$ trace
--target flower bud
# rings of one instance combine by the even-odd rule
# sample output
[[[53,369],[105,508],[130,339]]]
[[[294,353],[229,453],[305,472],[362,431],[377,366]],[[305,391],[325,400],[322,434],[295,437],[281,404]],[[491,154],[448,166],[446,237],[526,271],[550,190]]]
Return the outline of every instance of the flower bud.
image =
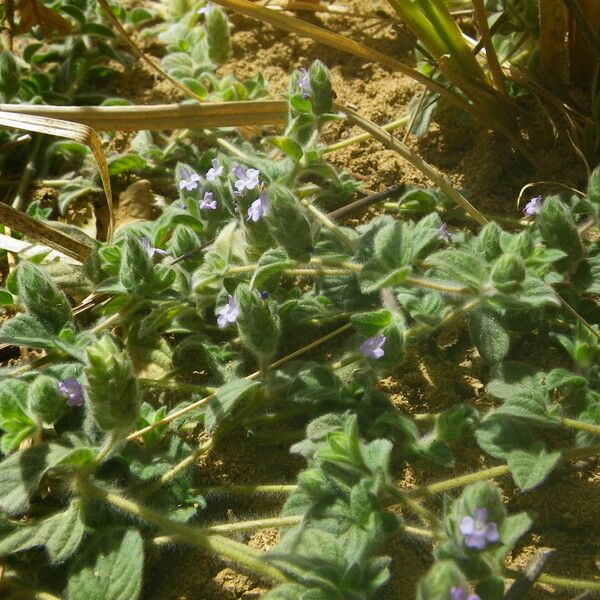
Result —
[[[511,293],[519,290],[526,274],[526,270],[523,261],[519,256],[512,254],[504,254],[496,262],[492,271],[492,281],[495,288],[501,292],[506,293]]]
[[[266,219],[273,237],[286,251],[291,258],[298,260],[309,260],[313,242],[310,223],[304,213],[297,198],[286,188],[273,184],[269,189],[270,203],[270,211]]]
[[[332,111],[333,96],[330,73],[328,69],[320,60],[315,60],[309,68],[309,76],[310,86],[312,93],[313,110],[315,114],[320,115]]]
[[[86,364],[84,370],[88,401],[94,420],[103,431],[127,430],[134,426],[137,420],[139,411],[139,393],[137,383],[129,357],[117,344],[111,336],[106,335],[88,346],[86,354]]]
[[[258,359],[261,364],[270,360],[274,355],[277,349],[281,330],[278,316],[272,312],[269,302],[261,299],[259,293],[245,284],[239,284],[235,292],[235,302],[239,310],[237,317],[238,330],[244,346]]]

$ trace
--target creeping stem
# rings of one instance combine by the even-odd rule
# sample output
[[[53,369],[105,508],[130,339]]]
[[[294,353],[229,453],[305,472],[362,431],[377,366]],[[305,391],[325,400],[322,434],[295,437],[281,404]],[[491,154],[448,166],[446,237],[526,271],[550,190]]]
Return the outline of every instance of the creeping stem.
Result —
[[[145,506],[99,487],[88,478],[80,477],[75,481],[75,490],[84,497],[94,498],[125,512],[140,518],[157,527],[168,535],[174,535],[181,541],[200,548],[211,551],[237,563],[262,576],[277,582],[285,582],[289,579],[278,569],[265,563],[260,552],[240,543],[217,534],[213,534],[207,530],[169,519],[158,512]]]

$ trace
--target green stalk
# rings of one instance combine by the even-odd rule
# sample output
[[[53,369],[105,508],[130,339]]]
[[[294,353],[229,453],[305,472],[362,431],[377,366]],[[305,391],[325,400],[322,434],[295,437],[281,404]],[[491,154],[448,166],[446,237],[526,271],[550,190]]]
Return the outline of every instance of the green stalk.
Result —
[[[450,54],[463,74],[474,81],[478,81],[485,87],[489,87],[486,75],[463,38],[459,28],[446,7],[441,0],[417,0],[421,10],[433,26],[445,45],[443,54]],[[443,55],[439,55],[434,57],[438,60]]]
[[[436,60],[447,52],[447,48],[442,38],[437,30],[416,5],[410,0],[388,0],[389,3],[396,12],[426,49]]]
[[[293,493],[297,488],[296,484],[270,484],[260,485],[240,484],[238,485],[214,486],[209,486],[189,489],[192,492],[196,492],[205,495],[215,494],[222,495],[228,494],[237,495],[266,494],[287,495]]]
[[[94,498],[156,526],[167,534],[177,536],[178,540],[203,549],[211,551],[237,563],[263,577],[279,582],[288,582],[287,577],[278,569],[265,563],[260,552],[239,543],[217,534],[207,534],[203,529],[170,519],[158,512],[121,496],[103,489],[93,483],[88,479],[81,478],[76,481],[76,491],[84,497]]]

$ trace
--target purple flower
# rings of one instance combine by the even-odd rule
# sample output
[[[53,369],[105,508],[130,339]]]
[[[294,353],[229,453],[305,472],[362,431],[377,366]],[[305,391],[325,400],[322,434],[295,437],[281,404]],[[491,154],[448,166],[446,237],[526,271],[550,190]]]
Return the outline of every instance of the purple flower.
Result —
[[[204,6],[200,7],[197,11],[197,15],[198,14],[206,16],[214,7],[214,6],[211,2],[207,2]]]
[[[198,205],[200,209],[213,209],[213,210],[217,208],[217,201],[213,199],[214,195],[213,192],[205,192],[203,199],[199,200]]]
[[[474,512],[474,518],[470,516],[466,516],[461,520],[459,528],[464,537],[465,545],[469,548],[480,550],[484,549],[488,542],[494,543],[499,541],[499,534],[496,523],[492,522],[487,523],[488,511],[484,508],[476,508]]]
[[[269,292],[267,291],[260,291],[259,294],[261,299],[263,300],[267,300],[269,297]]]
[[[524,207],[523,212],[527,217],[533,217],[541,211],[543,202],[543,196],[539,195],[531,199]]]
[[[445,240],[446,242],[451,243],[453,238],[452,233],[449,231],[446,223],[442,222],[438,229],[439,234],[441,238]]]
[[[200,180],[200,176],[195,173],[190,173],[186,168],[182,172],[182,178],[179,182],[179,188],[183,190],[191,191],[197,188]]]
[[[237,164],[232,170],[233,174],[236,178],[234,185],[239,194],[245,190],[251,190],[256,188],[259,184],[259,179],[260,171],[256,169],[250,168],[247,169],[242,165]]]
[[[223,328],[230,324],[235,322],[240,313],[239,309],[232,295],[228,295],[228,303],[220,309],[218,314],[217,323],[220,328]]]
[[[309,98],[312,94],[312,90],[310,84],[308,71],[304,68],[300,68],[300,77],[298,80],[298,86],[303,98],[305,99]]]
[[[248,220],[253,220],[251,221],[256,222],[269,211],[269,203],[267,198],[264,192],[261,192],[257,200],[252,203],[247,212],[248,216]]]
[[[168,253],[166,251],[152,246],[150,241],[147,237],[143,236],[140,240],[142,245],[146,251],[150,259],[154,258],[155,255],[164,256]]]
[[[366,340],[361,344],[360,349],[361,354],[366,358],[380,359],[385,353],[382,347],[386,343],[386,338],[383,334],[379,334]]]
[[[211,162],[212,166],[206,173],[206,180],[209,182],[214,182],[223,174],[224,168],[223,166],[220,166],[217,159],[213,159]]]
[[[57,386],[59,393],[67,399],[67,404],[72,407],[82,406],[84,403],[83,390],[82,386],[77,379],[72,378],[68,378],[59,382]]]
[[[482,600],[477,594],[470,594],[465,587],[452,587],[450,591],[451,600]]]

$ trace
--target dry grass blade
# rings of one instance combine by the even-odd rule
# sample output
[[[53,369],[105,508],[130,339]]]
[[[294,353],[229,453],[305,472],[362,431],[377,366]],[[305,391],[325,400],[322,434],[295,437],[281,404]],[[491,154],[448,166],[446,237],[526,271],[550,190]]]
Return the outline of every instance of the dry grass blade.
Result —
[[[98,135],[91,127],[82,124],[33,114],[25,114],[24,106],[18,105],[19,109],[15,106],[15,110],[11,112],[2,109],[0,104],[0,127],[19,129],[60,137],[77,141],[88,146],[95,157],[105,192],[109,214],[108,241],[112,239],[113,225],[113,209],[112,194],[107,163]],[[53,247],[48,240],[40,239],[44,242]]]
[[[443,96],[460,108],[481,118],[481,113],[472,105],[457,96],[445,87],[433,81],[418,71],[391,57],[363,45],[342,35],[338,34],[291,16],[255,4],[247,0],[214,0],[214,3],[249,17],[254,18],[289,32],[294,33],[335,49],[343,51],[368,61],[382,64],[392,69],[403,73]]]
[[[62,232],[3,203],[0,203],[0,222],[11,229],[17,231],[30,238],[43,243],[52,248],[80,262],[84,262],[88,257],[91,251],[89,246],[74,239]]]
[[[482,43],[485,47],[487,60],[490,73],[494,81],[497,90],[505,96],[508,95],[502,70],[495,50],[492,41],[492,37],[488,25],[486,12],[483,0],[472,0],[476,22],[481,38]]]
[[[195,129],[247,126],[279,125],[287,123],[288,109],[286,102],[277,100],[258,100],[253,101],[194,104],[171,104],[147,106],[136,105],[132,106],[89,107],[65,106],[23,105],[0,104],[0,111],[47,117],[54,119],[64,119],[90,127],[97,131],[129,131],[152,130]]]
[[[346,106],[337,105],[337,109],[345,113],[350,121],[368,132],[376,139],[389,148],[395,151],[408,161],[416,168],[424,174],[470,216],[481,225],[486,225],[488,221],[484,215],[480,212],[457,190],[449,184],[439,172],[425,161],[416,153],[391,134]]]

